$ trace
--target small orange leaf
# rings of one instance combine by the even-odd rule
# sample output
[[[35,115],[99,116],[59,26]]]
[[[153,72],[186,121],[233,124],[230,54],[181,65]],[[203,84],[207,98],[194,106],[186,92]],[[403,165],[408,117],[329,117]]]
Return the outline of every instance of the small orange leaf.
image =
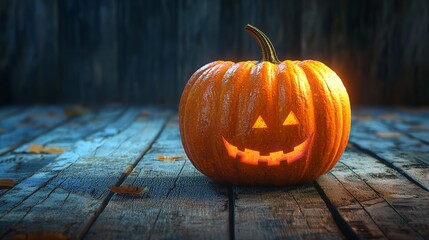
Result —
[[[376,132],[375,135],[379,137],[386,138],[398,138],[402,136],[402,134],[397,132]]]
[[[35,153],[37,154],[42,153],[44,147],[42,145],[34,144],[36,145],[31,145],[27,150],[28,153]]]
[[[43,231],[41,232],[25,233],[21,233],[13,236],[12,239],[15,240],[36,240],[41,239],[60,240],[67,240],[70,238],[62,233],[48,232]]]
[[[64,148],[56,147],[43,147],[42,145],[34,144],[36,145],[31,145],[27,150],[28,153],[34,153],[38,154],[42,153],[55,154],[60,154],[64,152],[65,152],[65,150]]]
[[[16,185],[16,182],[14,180],[10,179],[0,179],[0,188],[11,188]]]
[[[137,195],[148,191],[149,190],[145,187],[138,187],[133,185],[129,185],[115,186],[111,185],[113,186],[109,186],[110,191],[111,191],[118,194],[122,194]]]
[[[71,117],[84,115],[92,111],[88,108],[84,107],[80,105],[76,105],[76,106],[71,107],[64,110],[64,112],[66,115]]]
[[[174,160],[178,159],[185,157],[182,155],[172,156],[158,155],[157,158],[157,160],[162,161],[176,161]]]
[[[60,154],[65,152],[65,149],[64,148],[56,147],[46,147],[43,149],[43,153],[56,154]]]

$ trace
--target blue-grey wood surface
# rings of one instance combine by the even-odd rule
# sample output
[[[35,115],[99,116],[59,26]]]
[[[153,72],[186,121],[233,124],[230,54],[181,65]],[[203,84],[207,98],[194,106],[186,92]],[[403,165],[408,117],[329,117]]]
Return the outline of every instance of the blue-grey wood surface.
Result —
[[[262,29],[272,41],[280,59],[319,59],[336,71],[343,80],[354,104],[403,104],[416,105],[429,104],[429,69],[426,57],[429,53],[429,2],[425,0],[378,1],[366,0],[357,1],[277,0],[169,0],[90,0],[0,0],[0,103],[71,102],[97,103],[104,102],[152,103],[177,106],[182,89],[192,73],[205,64],[217,60],[241,61],[259,59],[260,53],[257,44],[243,29],[248,22]]]
[[[71,115],[66,110],[71,106],[0,107],[0,144],[4,150],[0,155],[0,180],[11,179],[17,184],[13,188],[0,188],[0,238],[9,239],[21,234],[54,233],[73,239],[320,239],[429,239],[429,146],[427,139],[429,132],[429,109],[354,107],[350,143],[341,159],[331,171],[312,182],[294,186],[262,188],[220,185],[210,180],[193,167],[182,148],[176,113],[156,107],[107,106]],[[119,186],[128,184],[147,188],[147,192],[137,195],[122,195],[111,192],[108,187],[114,185]],[[30,153],[27,148],[35,144],[66,149],[63,154]],[[157,161],[158,155],[173,156],[183,156],[173,161]]]

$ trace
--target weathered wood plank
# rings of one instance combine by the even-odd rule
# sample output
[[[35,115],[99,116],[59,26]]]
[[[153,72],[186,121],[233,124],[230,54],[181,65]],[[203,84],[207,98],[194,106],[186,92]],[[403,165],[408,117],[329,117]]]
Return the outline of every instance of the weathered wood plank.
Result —
[[[109,123],[117,119],[120,115],[126,111],[126,107],[109,107],[98,110],[97,112],[91,113],[86,114],[73,119],[60,127],[57,128],[47,134],[42,135],[24,144],[18,148],[14,150],[14,153],[19,153],[24,152],[33,144],[38,144],[46,146],[54,145],[60,147],[70,147],[74,143],[104,127]]]
[[[188,1],[179,1],[177,5],[177,25],[181,27],[177,34],[177,55],[176,64],[177,78],[179,81],[179,86],[184,87],[191,75],[199,68],[210,62],[220,59],[223,57],[218,55],[219,51],[219,41],[222,37],[219,24],[221,18],[220,14],[220,0],[208,1],[186,0]]]
[[[322,176],[317,179],[316,184],[320,187],[342,219],[344,221],[349,225],[353,232],[358,238],[365,239],[385,239],[387,238],[362,205],[349,191],[337,177],[332,173],[341,167],[337,165],[331,172]]]
[[[90,151],[91,149],[87,147],[90,142],[98,139],[98,145],[101,145],[100,139],[110,138],[115,135],[121,132],[131,124],[131,123],[141,111],[137,109],[133,108],[129,110],[118,119],[112,123],[108,127],[97,132],[86,138],[86,141],[78,141],[73,148],[63,154],[50,164],[40,170],[30,177],[24,180],[13,188],[7,192],[7,196],[13,196],[14,201],[8,201],[6,196],[0,196],[0,217],[21,203],[19,200],[23,201],[33,194],[36,191],[47,184],[51,179],[59,174],[63,170],[67,168],[75,161],[79,158],[79,153],[75,152],[78,150],[82,153],[86,151]]]
[[[117,27],[117,1],[113,0],[75,1],[64,0],[57,2],[58,20],[58,55],[61,56],[58,61],[60,72],[60,78],[57,80],[62,81],[62,100],[68,102],[78,102],[95,103],[117,101],[119,100],[119,94],[120,80],[123,76],[118,76],[117,68],[118,64]]]
[[[177,62],[176,55],[178,51],[177,42],[177,31],[183,27],[178,27],[177,22],[177,5],[183,1],[170,1],[166,0],[152,1],[127,1],[118,1],[118,47],[119,73],[120,83],[119,87],[124,100],[128,102],[141,102],[153,104],[168,104],[172,106],[176,105],[179,101],[182,85],[177,84],[179,83],[176,72],[176,66]]]
[[[51,102],[58,101],[62,98],[59,88],[57,60],[58,58],[58,47],[57,2],[48,0],[36,1],[25,1],[1,1],[0,14],[0,53],[0,102],[17,103]]]
[[[8,106],[10,105],[6,106],[0,107],[0,121],[2,121],[2,119],[7,117],[13,114],[24,111],[24,107],[18,106]]]
[[[70,238],[80,238],[88,227],[105,206],[112,195],[108,190],[108,186],[121,184],[156,138],[164,125],[166,116],[154,112],[151,116],[144,118],[139,118],[123,131],[109,138],[102,138],[83,141],[79,142],[73,150],[63,154],[56,163],[69,162],[69,166],[63,170],[43,187],[25,199],[18,198],[13,194],[6,193],[0,200],[8,202],[15,202],[14,207],[1,216],[1,221],[7,224],[0,226],[2,236],[10,236],[18,232],[48,231],[65,232]],[[56,171],[54,163],[44,168],[46,172]]]
[[[350,215],[363,209],[370,216],[372,220],[384,234],[387,238],[398,239],[409,238],[414,239],[427,238],[429,235],[429,222],[426,221],[429,214],[429,206],[427,203],[429,199],[429,192],[422,189],[394,170],[391,169],[377,160],[369,156],[349,148],[344,154],[339,164],[335,166],[328,177],[318,181],[325,192],[346,220],[353,221],[356,217],[349,219]],[[338,194],[337,189],[344,193],[344,189],[350,194],[346,194]],[[334,191],[328,188],[336,186]],[[335,182],[340,182],[340,188]],[[354,223],[350,222],[352,228]],[[333,180],[330,176],[335,176]]]
[[[362,150],[381,160],[386,164],[396,169],[414,181],[423,188],[429,191],[429,167],[428,163],[429,155],[429,146],[419,140],[402,133],[383,121],[392,117],[387,118],[385,113],[373,110],[365,110],[361,112],[357,112],[353,120],[352,128],[349,141]]]
[[[400,109],[389,115],[384,115],[383,120],[395,129],[397,129],[406,135],[420,140],[424,143],[428,144],[429,149],[429,109],[411,110],[404,109]]]
[[[354,109],[354,114],[358,119],[365,119],[370,120],[375,119],[382,122],[386,124],[390,129],[395,130],[407,136],[421,141],[424,143],[429,145],[429,108],[409,108],[387,107],[379,108],[381,107],[374,107],[368,108],[358,107]]]
[[[227,188],[224,186],[220,186],[210,180],[193,167],[189,160],[184,166],[176,183],[165,201],[154,226],[151,232],[151,237],[160,238],[199,239],[227,239],[229,235],[228,208],[228,203]]]
[[[125,110],[124,108],[118,108],[107,108],[100,110],[97,114],[91,113],[75,118],[61,126],[48,133],[36,138],[29,143],[23,145],[10,154],[0,157],[0,179],[3,178],[12,179],[17,183],[32,175],[40,169],[55,160],[58,155],[54,154],[27,154],[26,151],[31,144],[38,144],[48,146],[62,147],[66,150],[71,149],[73,144],[78,141],[83,139],[88,136],[101,129],[118,118]],[[0,189],[0,196],[9,190],[7,189]]]
[[[302,238],[321,239],[340,239],[344,237],[335,223],[333,218],[325,203],[320,196],[313,185],[311,183],[298,186],[279,188],[236,188],[235,213],[235,235],[237,239],[276,239],[287,238],[298,239]]]
[[[156,160],[157,155],[162,154],[167,156],[184,155],[180,139],[177,120],[173,120],[168,123],[166,128],[152,147],[139,163],[131,175],[122,184],[132,184],[146,187],[150,190],[141,197],[132,198],[119,195],[115,195],[89,230],[85,238],[92,239],[148,239],[152,238],[159,239],[224,239],[228,237],[228,217],[226,189],[213,183],[195,169],[186,157],[172,162]],[[134,231],[124,231],[124,226],[130,229]]]
[[[67,117],[64,113],[62,107],[56,106],[36,106],[38,107],[33,107],[21,113],[11,116],[0,121],[0,126],[3,130],[3,132],[0,136],[0,156],[14,149],[20,145],[34,138],[41,134],[51,130],[67,121]]]

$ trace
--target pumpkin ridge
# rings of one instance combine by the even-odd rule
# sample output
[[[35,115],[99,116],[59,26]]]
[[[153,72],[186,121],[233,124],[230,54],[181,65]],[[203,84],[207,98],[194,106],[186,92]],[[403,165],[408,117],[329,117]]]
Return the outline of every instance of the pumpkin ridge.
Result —
[[[310,85],[310,87],[319,90],[323,91],[323,104],[319,105],[319,109],[322,109],[322,105],[324,110],[323,112],[324,118],[320,117],[315,117],[318,119],[326,119],[326,122],[324,128],[329,129],[332,134],[326,135],[321,138],[326,140],[323,149],[324,154],[322,158],[324,159],[323,164],[319,167],[316,175],[320,175],[326,172],[326,170],[331,164],[333,162],[338,150],[339,142],[339,137],[337,131],[339,128],[338,124],[342,124],[342,119],[337,118],[340,113],[336,102],[336,97],[333,96],[326,82],[326,78],[325,74],[321,74],[320,69],[319,62],[310,60],[306,60],[302,64],[304,71],[308,78],[314,81],[315,86]],[[334,112],[336,114],[330,114],[330,112]],[[318,97],[320,99],[320,92]],[[332,118],[326,118],[330,116]],[[319,129],[317,132],[321,132]],[[326,161],[325,159],[329,160],[331,161]],[[313,97],[314,100],[314,94]]]
[[[337,86],[331,86],[331,83],[327,81],[332,81],[330,77],[339,77],[332,75],[333,71],[327,67],[327,66],[320,62],[315,61],[311,61],[310,65],[319,65],[317,69],[324,68],[324,74],[322,74],[318,70],[318,79],[323,82],[323,83],[329,91],[330,99],[332,99],[332,103],[337,110],[336,112],[337,120],[337,125],[336,129],[344,129],[343,122],[343,112],[342,103],[339,96],[336,94],[341,94],[339,89],[331,89]],[[342,141],[342,131],[337,133],[335,138],[334,143],[336,143],[333,147],[333,154],[332,159],[335,161],[332,161],[327,165],[323,167],[321,172],[322,174],[328,172],[335,164],[339,159],[336,158],[340,149]],[[338,85],[338,81],[332,84]]]
[[[219,110],[219,104],[221,99],[219,98],[220,94],[220,89],[222,89],[222,83],[224,78],[228,71],[236,63],[229,62],[220,68],[219,68],[217,73],[211,79],[211,83],[213,86],[213,94],[214,94],[212,102],[213,106],[212,107],[214,110],[212,114],[207,117],[210,119],[216,119],[220,117]],[[210,142],[208,144],[211,151],[215,156],[215,158],[219,158],[221,155],[219,151],[222,151],[217,146],[216,142],[218,141],[216,137],[216,133],[212,133],[210,139],[209,137]],[[218,161],[214,161],[214,169],[216,169],[216,172],[220,172],[221,174],[225,175],[225,169]],[[220,121],[216,120],[217,121],[212,121],[212,125],[209,129],[218,129]]]
[[[210,117],[210,119],[215,119],[213,129],[222,129],[218,126],[222,123],[221,119],[224,112],[219,112],[223,109],[219,105],[223,106],[224,99],[222,98],[223,94],[222,90],[223,88],[223,84],[225,80],[225,76],[227,75],[229,70],[236,66],[241,66],[237,63],[233,63],[227,67],[223,73],[218,75],[216,79],[218,85],[217,85],[216,89],[217,97],[214,97],[214,108],[215,110],[213,116],[215,117]],[[213,153],[215,154],[217,159],[221,159],[224,153],[224,149],[218,145],[219,139],[219,133],[212,134],[211,141],[210,145]],[[224,176],[229,174],[223,171],[229,171],[229,168],[225,168],[223,164],[218,161],[214,161],[217,163],[215,165],[218,172],[221,172]],[[240,69],[238,67],[236,70]],[[232,74],[231,78],[234,76]]]
[[[184,138],[184,145],[188,146],[188,150],[190,153],[189,158],[196,168],[202,172],[206,169],[200,165],[202,164],[193,160],[199,157],[194,154],[196,154],[194,140],[187,138],[194,134],[188,133],[189,132],[193,132],[195,126],[189,126],[189,121],[195,117],[199,117],[194,115],[194,109],[185,108],[183,114],[184,114],[183,121],[184,126],[183,129],[185,134],[183,134]],[[203,89],[201,83],[208,82],[201,79],[206,79],[216,72],[216,70],[223,66],[224,62],[223,61],[216,64],[206,69],[194,83],[189,90],[188,97],[186,100],[186,105],[190,104],[192,106],[199,102],[200,95]],[[204,163],[211,165],[210,161],[209,163]]]
[[[294,88],[296,93],[296,88],[298,88],[299,93],[298,95],[304,94],[302,88],[302,83],[307,84],[309,89],[305,89],[305,95],[304,99],[299,103],[306,104],[307,107],[305,112],[305,116],[311,114],[310,119],[315,119],[314,113],[315,114],[313,95],[311,90],[309,81],[305,72],[298,63],[301,61],[285,61],[286,65],[291,71],[291,79],[288,79],[292,84],[297,83]],[[298,177],[297,176],[297,181],[305,181],[305,175],[307,172],[309,167],[313,166],[312,159],[310,159],[310,154],[308,152],[304,162],[304,167],[300,168],[300,173]],[[307,124],[309,129],[312,129],[313,140],[310,144],[309,149],[312,149],[314,144],[314,136],[317,132],[315,123],[311,120],[303,119],[301,121],[305,120]],[[309,100],[312,103],[308,103]]]
[[[338,148],[334,158],[335,161],[331,162],[331,163],[325,171],[326,172],[333,168],[335,164],[340,158],[345,149],[346,145],[347,145],[349,136],[351,120],[350,113],[350,104],[348,96],[347,91],[338,75],[328,67],[322,63],[321,67],[328,71],[333,77],[332,79],[335,81],[334,86],[338,89],[331,89],[330,83],[328,81],[327,84],[333,94],[338,94],[337,99],[340,106],[341,111],[337,111],[342,113],[341,117],[342,123],[341,121],[342,131],[339,133],[340,137],[338,143]],[[347,103],[343,102],[347,100]]]
[[[214,67],[211,65],[215,65],[219,62],[217,61],[206,64],[195,72],[190,78],[183,91],[180,101],[179,108],[179,112],[184,112],[186,108],[187,103],[190,91],[194,85],[194,84],[198,79],[205,71],[211,67]],[[179,128],[181,135],[182,137],[183,135],[183,124],[180,124],[183,120],[183,116],[179,113]],[[183,137],[182,140],[183,142]]]
[[[295,64],[301,68],[308,82],[311,94],[311,98],[313,102],[314,106],[317,106],[312,117],[315,121],[314,130],[315,134],[314,135],[313,145],[311,147],[311,153],[308,153],[313,156],[309,160],[309,166],[312,170],[306,172],[306,173],[303,177],[304,181],[309,179],[313,179],[320,174],[319,170],[324,163],[330,159],[327,158],[326,149],[329,149],[329,144],[331,141],[331,135],[328,133],[332,131],[330,125],[325,122],[321,123],[318,119],[325,119],[330,116],[326,113],[330,111],[328,109],[330,104],[326,104],[326,93],[323,89],[319,89],[319,84],[318,80],[314,74],[312,74],[311,69],[309,70],[307,65],[305,61],[295,61]]]
[[[211,68],[215,67],[217,62],[214,62],[207,64],[196,71],[191,77],[191,78],[186,85],[181,98],[180,104],[179,111],[185,114],[179,114],[179,128],[185,152],[189,152],[189,156],[191,154],[189,150],[188,149],[189,143],[188,145],[187,137],[185,133],[186,125],[186,116],[188,101],[188,99],[193,87],[195,87],[195,82],[197,82],[199,78],[200,78],[206,75],[210,70]]]

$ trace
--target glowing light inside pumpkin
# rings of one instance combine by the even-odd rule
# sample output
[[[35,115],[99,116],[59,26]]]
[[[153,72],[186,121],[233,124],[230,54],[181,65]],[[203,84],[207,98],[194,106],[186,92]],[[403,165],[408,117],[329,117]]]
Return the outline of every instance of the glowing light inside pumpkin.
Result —
[[[307,154],[313,135],[313,134],[299,145],[295,146],[293,151],[289,152],[279,151],[272,152],[265,156],[261,156],[259,151],[246,148],[244,151],[239,150],[237,147],[230,143],[222,137],[224,144],[229,156],[235,159],[235,158],[239,157],[241,162],[252,165],[265,164],[263,165],[274,166],[282,164],[280,163],[285,163],[289,164],[294,162],[305,156]]]
[[[264,121],[260,115],[258,118],[259,119],[257,119],[252,127],[253,128],[267,128],[267,126],[265,122]]]
[[[289,125],[298,125],[299,123],[299,122],[297,118],[293,112],[292,110],[288,115],[284,122],[283,123],[284,126]]]

